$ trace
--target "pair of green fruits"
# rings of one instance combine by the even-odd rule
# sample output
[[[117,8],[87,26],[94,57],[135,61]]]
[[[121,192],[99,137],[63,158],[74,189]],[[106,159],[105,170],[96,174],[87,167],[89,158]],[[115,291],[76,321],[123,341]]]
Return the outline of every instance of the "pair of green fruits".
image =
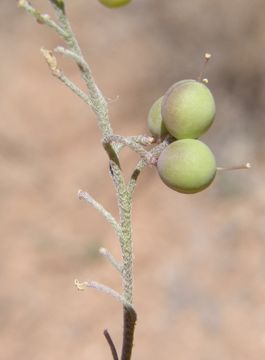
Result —
[[[160,155],[158,159],[157,166],[158,172],[163,182],[172,189],[179,192],[188,194],[200,192],[209,186],[212,182],[216,174],[216,164],[214,155],[207,145],[197,139],[209,129],[215,117],[215,104],[213,96],[207,86],[203,83],[193,80],[184,80],[176,83],[160,98],[154,103],[150,109],[148,116],[148,127],[152,135],[157,138],[163,138],[168,134],[177,139],[169,144]]]

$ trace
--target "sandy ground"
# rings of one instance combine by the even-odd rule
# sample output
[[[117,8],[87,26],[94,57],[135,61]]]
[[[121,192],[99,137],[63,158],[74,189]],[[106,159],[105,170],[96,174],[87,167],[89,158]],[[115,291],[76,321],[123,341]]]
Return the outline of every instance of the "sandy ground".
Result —
[[[110,101],[110,114],[115,132],[125,135],[147,133],[146,116],[151,103],[178,79],[198,77],[205,51],[215,54],[207,70],[209,85],[215,96],[218,111],[215,123],[204,139],[214,151],[219,165],[234,165],[251,160],[253,166],[251,171],[221,173],[209,190],[193,196],[177,194],[163,186],[154,169],[149,168],[141,175],[135,194],[133,215],[135,267],[135,305],[138,315],[133,359],[234,360],[262,360],[265,356],[265,233],[264,150],[265,72],[264,63],[265,47],[264,0],[213,1],[209,0],[185,1],[133,0],[130,6],[114,11],[104,8],[96,0],[66,1],[71,21],[96,79],[104,94]],[[77,199],[77,190],[81,188],[88,191],[116,215],[115,195],[108,172],[107,158],[100,145],[100,136],[93,112],[52,77],[39,52],[41,45],[51,49],[63,43],[52,31],[38,24],[16,7],[13,1],[0,1],[1,90],[0,107],[0,194],[1,241],[0,246],[0,360],[110,359],[110,353],[102,333],[105,328],[109,329],[116,343],[120,348],[122,315],[120,305],[93,290],[78,292],[73,285],[74,279],[84,280],[95,279],[120,290],[120,277],[98,254],[98,247],[105,246],[120,259],[119,246],[110,226],[104,222],[96,211]],[[83,86],[76,69],[67,59],[60,59],[60,64],[71,79]],[[125,149],[122,161],[128,177],[138,157]],[[52,12],[45,0],[32,2],[45,12]]]

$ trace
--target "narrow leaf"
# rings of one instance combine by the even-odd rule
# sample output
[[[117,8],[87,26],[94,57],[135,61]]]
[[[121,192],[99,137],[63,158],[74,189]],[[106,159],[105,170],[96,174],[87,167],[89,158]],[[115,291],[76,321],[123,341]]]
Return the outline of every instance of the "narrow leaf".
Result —
[[[64,1],[62,0],[49,0],[54,4],[58,7],[58,8],[62,10],[65,15],[65,10]]]

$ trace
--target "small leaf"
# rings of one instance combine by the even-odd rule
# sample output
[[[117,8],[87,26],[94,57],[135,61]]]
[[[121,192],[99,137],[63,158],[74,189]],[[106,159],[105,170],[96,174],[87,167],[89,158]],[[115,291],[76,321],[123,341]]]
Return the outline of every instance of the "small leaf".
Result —
[[[50,0],[50,1],[63,11],[64,15],[65,13],[64,0]]]

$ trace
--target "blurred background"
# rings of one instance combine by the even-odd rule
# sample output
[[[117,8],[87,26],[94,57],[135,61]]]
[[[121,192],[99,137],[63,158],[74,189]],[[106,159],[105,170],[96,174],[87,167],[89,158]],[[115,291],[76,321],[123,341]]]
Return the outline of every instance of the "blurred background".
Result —
[[[212,1],[208,0],[185,1],[133,0],[129,6],[114,10],[105,8],[95,0],[66,1],[67,10],[75,31],[98,84],[110,102],[110,113],[114,131],[123,135],[147,133],[146,118],[150,105],[178,80],[197,77],[201,69],[205,51],[214,54],[205,73],[217,104],[217,116],[214,124],[203,140],[214,150],[219,166],[235,165],[251,161],[252,170],[220,173],[211,187],[200,194],[189,196],[176,193],[165,187],[152,167],[141,174],[134,198],[133,225],[135,264],[135,307],[138,313],[133,359],[240,360],[262,360],[265,355],[265,196],[264,188],[265,168],[264,118],[265,108],[265,27],[264,18],[265,4],[263,0]],[[63,43],[51,30],[37,23],[16,6],[15,1],[0,1],[1,92],[0,103],[0,154],[1,158],[0,201],[1,236],[0,249],[0,360],[111,359],[109,349],[102,333],[107,327],[120,349],[122,316],[121,307],[114,300],[92,290],[78,292],[73,285],[75,277],[81,281],[94,279],[120,290],[120,277],[98,253],[98,247],[104,246],[120,259],[119,246],[112,229],[93,208],[77,199],[77,190],[81,188],[89,192],[117,216],[115,196],[109,176],[107,158],[100,144],[100,136],[93,112],[51,75],[39,51],[41,46],[51,49]],[[67,59],[60,59],[60,65],[71,79],[82,86],[77,69]],[[121,159],[128,177],[138,158],[130,151],[125,149]],[[41,11],[53,13],[47,1],[32,1]]]

